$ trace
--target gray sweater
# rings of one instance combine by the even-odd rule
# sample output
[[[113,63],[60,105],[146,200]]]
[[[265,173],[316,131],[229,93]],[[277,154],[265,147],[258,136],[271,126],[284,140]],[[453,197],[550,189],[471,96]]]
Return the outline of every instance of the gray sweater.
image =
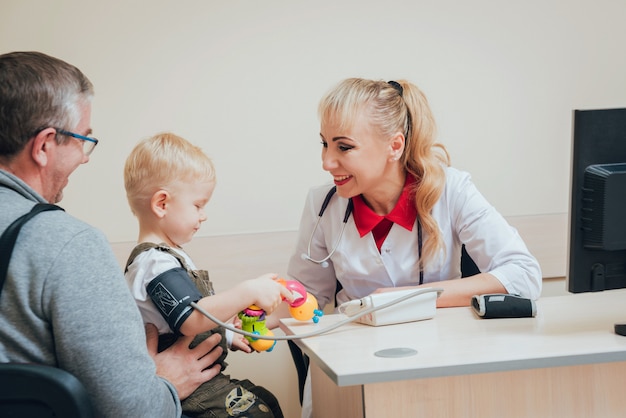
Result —
[[[94,228],[62,211],[52,211],[39,214],[24,225],[17,240],[9,266],[7,278],[0,299],[0,362],[31,362],[59,367],[72,373],[86,386],[99,417],[174,417],[181,415],[180,402],[174,388],[170,383],[156,375],[155,364],[147,352],[144,329],[139,312],[126,284],[121,270],[104,235]],[[28,212],[36,202],[44,202],[43,198],[21,180],[0,169],[0,234],[18,217]]]

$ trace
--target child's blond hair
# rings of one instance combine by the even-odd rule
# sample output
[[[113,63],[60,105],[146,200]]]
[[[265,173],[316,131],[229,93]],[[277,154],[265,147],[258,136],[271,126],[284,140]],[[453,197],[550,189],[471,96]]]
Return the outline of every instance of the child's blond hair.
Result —
[[[183,138],[172,133],[164,132],[143,140],[136,145],[127,158],[124,169],[124,182],[128,201],[133,214],[137,215],[143,208],[147,208],[154,193],[160,189],[165,189],[174,182],[181,181],[206,181],[215,182],[216,178],[214,165],[209,157],[198,147],[192,144]]]

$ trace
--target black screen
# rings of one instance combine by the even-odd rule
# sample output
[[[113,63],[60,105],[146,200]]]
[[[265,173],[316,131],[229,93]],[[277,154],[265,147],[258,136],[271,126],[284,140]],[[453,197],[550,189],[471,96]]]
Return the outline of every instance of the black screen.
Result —
[[[571,175],[569,256],[567,282],[569,291],[575,293],[607,290],[621,288],[626,288],[626,109],[602,109],[600,110],[574,110],[573,115],[572,170]]]

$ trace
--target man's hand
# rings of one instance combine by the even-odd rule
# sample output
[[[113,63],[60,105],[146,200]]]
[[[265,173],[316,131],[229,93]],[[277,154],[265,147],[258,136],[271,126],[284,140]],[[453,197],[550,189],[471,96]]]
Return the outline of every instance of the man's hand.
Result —
[[[203,383],[212,379],[221,371],[221,366],[217,364],[210,367],[220,356],[223,350],[218,345],[221,339],[221,334],[215,333],[192,349],[188,347],[194,337],[181,336],[172,346],[157,354],[158,338],[158,330],[153,324],[146,324],[146,342],[149,354],[153,359],[157,368],[157,374],[172,383],[176,389],[181,400],[187,397]]]

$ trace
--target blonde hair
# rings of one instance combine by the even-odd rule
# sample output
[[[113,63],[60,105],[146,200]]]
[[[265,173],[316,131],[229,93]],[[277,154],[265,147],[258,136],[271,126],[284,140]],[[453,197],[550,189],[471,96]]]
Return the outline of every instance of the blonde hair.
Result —
[[[167,133],[161,133],[141,141],[136,145],[127,158],[124,169],[124,182],[128,201],[132,211],[135,215],[148,206],[154,193],[160,189],[165,188],[177,181],[194,181],[198,180],[216,182],[214,165],[211,160],[201,149],[178,135]]]
[[[405,135],[405,147],[401,160],[405,170],[418,180],[413,191],[415,205],[425,236],[420,263],[422,267],[435,258],[437,253],[444,245],[440,230],[431,212],[442,193],[445,186],[445,167],[450,165],[449,153],[442,144],[435,142],[436,132],[436,124],[426,97],[418,87],[404,79],[394,82],[356,78],[350,78],[342,81],[329,92],[319,103],[318,114],[321,121],[332,120],[343,128],[351,128],[360,113],[365,112],[372,126],[382,139],[387,139],[400,131]]]

